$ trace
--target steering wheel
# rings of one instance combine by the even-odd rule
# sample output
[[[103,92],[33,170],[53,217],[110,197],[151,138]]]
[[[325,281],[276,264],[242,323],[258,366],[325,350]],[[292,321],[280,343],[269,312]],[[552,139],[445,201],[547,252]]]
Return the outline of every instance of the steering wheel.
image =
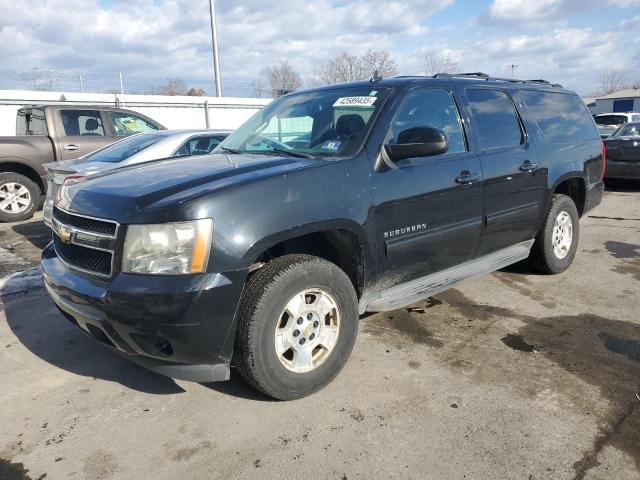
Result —
[[[257,142],[266,144],[268,146],[275,149],[288,150],[294,150],[291,146],[273,139],[269,137],[263,135],[255,134],[250,137],[245,143],[245,146],[248,146],[249,144]]]

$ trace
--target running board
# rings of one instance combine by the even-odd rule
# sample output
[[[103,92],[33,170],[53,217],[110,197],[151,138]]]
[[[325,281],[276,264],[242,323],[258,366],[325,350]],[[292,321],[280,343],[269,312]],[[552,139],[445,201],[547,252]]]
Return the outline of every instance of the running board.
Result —
[[[441,292],[463,281],[487,274],[505,267],[528,257],[534,240],[529,240],[490,254],[432,274],[406,282],[370,295],[366,295],[361,299],[359,307],[361,313],[370,312],[389,311],[408,306]]]

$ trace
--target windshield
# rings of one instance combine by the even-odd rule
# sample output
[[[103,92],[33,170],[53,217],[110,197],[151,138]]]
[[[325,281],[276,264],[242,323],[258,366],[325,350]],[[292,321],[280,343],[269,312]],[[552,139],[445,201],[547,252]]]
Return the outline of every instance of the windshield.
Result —
[[[229,137],[217,148],[215,152],[250,153],[266,154],[279,153],[306,156],[341,157],[353,155],[359,148],[376,113],[381,107],[388,93],[388,89],[372,87],[361,87],[341,88],[296,94],[277,99],[258,112]]]
[[[640,136],[640,123],[635,123],[631,124],[628,124],[618,129],[612,136],[615,137],[636,137]]]
[[[113,144],[85,157],[86,160],[113,163],[118,163],[127,159],[133,155],[154,144],[165,136],[161,134],[138,134]]]
[[[620,125],[627,122],[627,117],[622,115],[606,115],[600,116],[600,115],[595,117],[595,122],[600,125]]]

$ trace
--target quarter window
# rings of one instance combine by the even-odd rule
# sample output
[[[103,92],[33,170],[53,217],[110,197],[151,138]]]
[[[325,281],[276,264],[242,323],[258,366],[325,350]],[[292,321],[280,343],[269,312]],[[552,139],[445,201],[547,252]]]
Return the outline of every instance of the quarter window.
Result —
[[[550,92],[525,90],[520,92],[521,97],[532,116],[549,142],[556,143],[569,142],[595,139],[599,137],[590,113],[580,98],[574,95],[557,92]]]
[[[482,150],[504,147],[510,147],[520,145],[523,140],[523,132],[514,106],[507,94],[499,90],[483,89],[467,89],[466,93],[480,145]]]
[[[448,153],[458,153],[466,151],[463,129],[457,108],[450,93],[444,90],[433,89],[412,92],[407,97],[399,109],[391,125],[391,143],[396,143],[401,132],[416,127],[433,127],[441,130],[446,134],[449,144]]]
[[[100,111],[84,110],[62,110],[60,113],[66,136],[105,136],[105,132]]]

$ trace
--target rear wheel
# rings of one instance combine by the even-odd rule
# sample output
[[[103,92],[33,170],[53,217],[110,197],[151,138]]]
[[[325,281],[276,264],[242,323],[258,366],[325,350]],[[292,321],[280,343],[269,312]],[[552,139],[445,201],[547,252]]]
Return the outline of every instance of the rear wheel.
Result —
[[[328,384],[344,366],[352,350],[358,330],[358,314],[356,293],[347,275],[335,265],[323,259],[307,255],[288,255],[274,260],[252,274],[247,282],[239,310],[239,323],[234,354],[234,363],[239,372],[248,383],[267,395],[277,399],[286,400],[307,396]]]
[[[22,175],[10,172],[0,173],[0,221],[5,222],[12,222],[25,220],[31,218],[39,205],[40,195],[40,189],[32,180]]]
[[[568,195],[554,194],[549,210],[544,223],[536,238],[531,254],[532,263],[539,271],[549,274],[557,274],[567,269],[571,264],[576,254],[579,238],[579,216],[574,202]]]

